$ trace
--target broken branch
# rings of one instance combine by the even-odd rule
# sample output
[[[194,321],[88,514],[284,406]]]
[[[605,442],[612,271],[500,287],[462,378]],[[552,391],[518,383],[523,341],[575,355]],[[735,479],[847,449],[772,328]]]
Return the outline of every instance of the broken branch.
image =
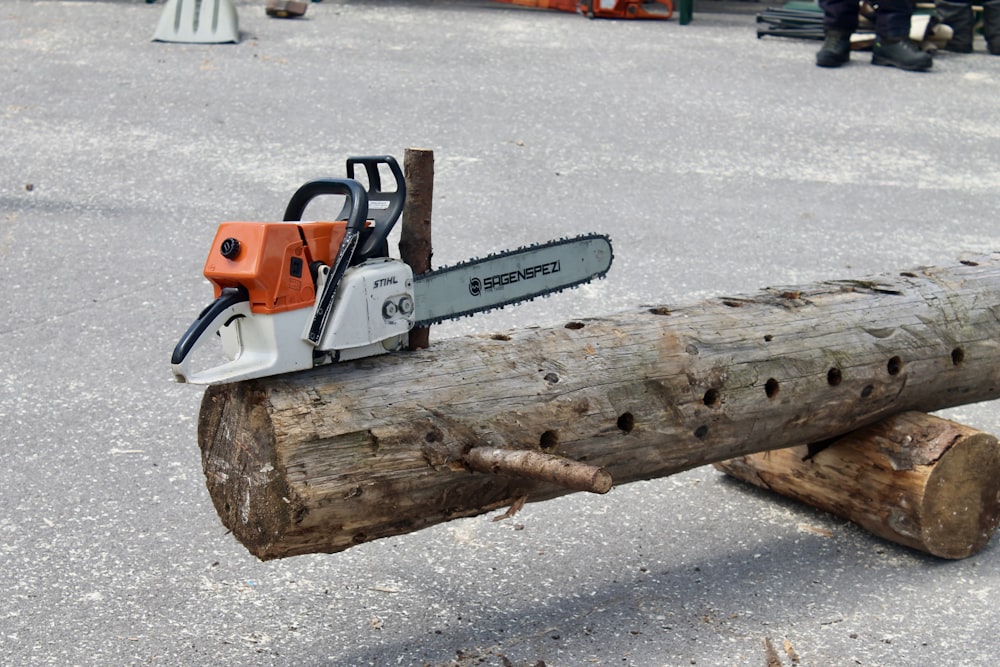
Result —
[[[506,475],[552,483],[571,491],[583,491],[600,494],[608,493],[612,486],[612,477],[607,471],[601,468],[558,456],[527,450],[513,450],[490,447],[474,447],[463,458],[470,468],[478,472]]]

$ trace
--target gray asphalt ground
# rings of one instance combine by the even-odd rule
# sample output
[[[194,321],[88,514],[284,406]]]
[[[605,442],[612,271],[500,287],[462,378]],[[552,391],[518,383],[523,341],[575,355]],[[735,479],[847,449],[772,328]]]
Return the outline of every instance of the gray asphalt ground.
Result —
[[[0,663],[11,665],[417,665],[580,666],[765,665],[765,638],[787,665],[995,665],[1000,651],[1000,551],[995,542],[973,559],[947,563],[874,538],[844,521],[738,484],[710,468],[617,488],[601,498],[579,494],[527,506],[512,520],[469,519],[331,554],[259,563],[222,529],[204,487],[195,431],[201,388],[172,383],[168,356],[181,333],[212,296],[201,270],[217,223],[231,219],[279,219],[291,192],[310,177],[342,175],[346,156],[427,147],[436,151],[435,263],[439,265],[534,241],[596,230],[613,236],[617,260],[607,280],[570,293],[432,330],[437,338],[606,314],[645,303],[682,303],[769,286],[892,272],[1000,249],[1000,59],[978,53],[938,56],[931,73],[917,74],[869,65],[866,53],[834,72],[814,67],[815,42],[755,37],[754,5],[698,2],[692,24],[591,21],[575,15],[472,1],[325,0],[299,21],[267,18],[263,0],[237,2],[243,36],[238,46],[151,43],[163,4],[3,0],[0,7],[0,278],[5,295],[0,311]],[[945,416],[1000,434],[996,404],[951,409]]]

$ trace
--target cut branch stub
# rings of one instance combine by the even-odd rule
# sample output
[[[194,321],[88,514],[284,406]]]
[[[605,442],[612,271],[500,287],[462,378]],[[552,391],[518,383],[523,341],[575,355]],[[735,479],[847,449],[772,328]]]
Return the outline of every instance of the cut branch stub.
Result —
[[[464,461],[475,471],[486,473],[500,474],[552,483],[571,491],[583,491],[601,494],[607,493],[613,486],[612,476],[604,469],[562,457],[528,450],[513,450],[490,447],[473,447],[464,457]]]

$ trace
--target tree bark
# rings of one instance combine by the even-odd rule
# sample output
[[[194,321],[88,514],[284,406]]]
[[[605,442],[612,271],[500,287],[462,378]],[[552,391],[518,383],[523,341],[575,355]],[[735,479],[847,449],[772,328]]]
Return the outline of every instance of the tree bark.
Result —
[[[919,269],[873,279],[825,282],[805,287],[766,289],[750,296],[714,298],[692,306],[655,306],[555,326],[445,340],[430,349],[319,367],[309,371],[208,388],[199,419],[199,439],[210,495],[225,525],[253,553],[263,559],[318,552],[336,552],[356,544],[503,507],[524,496],[538,501],[570,492],[563,486],[518,475],[472,473],[465,455],[474,447],[532,450],[605,469],[617,484],[658,477],[741,455],[832,438],[905,410],[929,411],[1000,397],[1000,253],[947,267]]]
[[[944,558],[959,559],[973,555],[986,546],[1000,521],[1000,452],[996,437],[948,420],[918,412],[906,412],[845,435],[818,452],[806,445],[744,456],[714,464],[719,469],[736,478],[789,497],[847,519],[888,540]]]
[[[434,169],[434,155],[431,149],[406,148],[404,155],[404,175],[407,185],[407,195],[402,215],[401,226],[401,233],[399,242],[400,258],[411,267],[415,276],[432,270],[432,212]],[[409,332],[409,350],[426,349],[429,345],[429,327],[416,327]]]

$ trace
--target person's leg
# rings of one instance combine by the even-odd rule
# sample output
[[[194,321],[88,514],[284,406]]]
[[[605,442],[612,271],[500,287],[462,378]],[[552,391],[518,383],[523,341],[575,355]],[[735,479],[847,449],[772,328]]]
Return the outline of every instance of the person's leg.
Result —
[[[857,30],[859,18],[859,4],[857,0],[821,0],[819,4],[824,13],[823,24],[824,30],[834,30],[842,32],[852,33]]]
[[[859,12],[857,0],[821,0],[820,4],[824,14],[823,24],[825,37],[823,45],[816,55],[816,65],[823,67],[838,67],[848,62],[850,55],[850,37],[857,29]]]
[[[982,1],[984,23],[983,32],[987,42],[988,52],[993,55],[1000,55],[1000,0],[986,0]]]
[[[909,38],[911,17],[913,8],[912,0],[879,0],[875,8],[876,41],[873,47],[872,64],[897,67],[908,71],[921,71],[931,68],[933,61],[931,55],[920,50]]]
[[[943,47],[947,50],[962,53],[971,53],[973,49],[973,39],[974,17],[971,2],[960,0],[936,0],[935,7],[941,22],[951,27],[953,31],[953,38]]]

